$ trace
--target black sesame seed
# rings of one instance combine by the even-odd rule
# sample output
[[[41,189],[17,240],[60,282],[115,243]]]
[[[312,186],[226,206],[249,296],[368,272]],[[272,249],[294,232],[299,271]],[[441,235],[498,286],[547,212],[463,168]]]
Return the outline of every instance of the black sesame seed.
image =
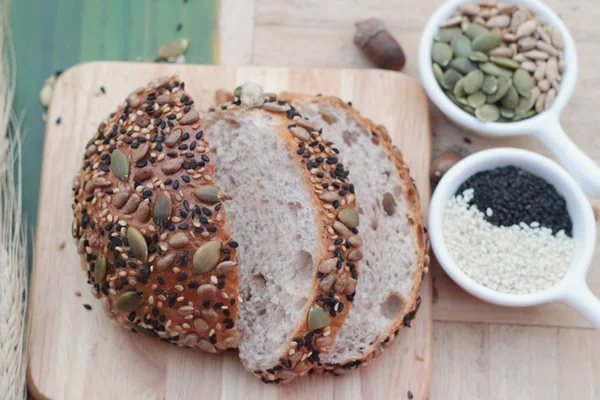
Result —
[[[90,311],[88,310],[92,310],[92,306],[88,304],[84,304],[83,306],[86,310]]]

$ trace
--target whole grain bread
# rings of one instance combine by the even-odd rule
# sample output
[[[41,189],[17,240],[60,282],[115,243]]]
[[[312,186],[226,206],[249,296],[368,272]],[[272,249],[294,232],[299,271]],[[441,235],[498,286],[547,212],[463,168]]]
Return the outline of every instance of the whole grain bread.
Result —
[[[101,299],[108,313],[120,326],[179,345],[212,352],[236,347],[239,335],[236,327],[239,279],[236,257],[237,243],[232,239],[222,201],[225,196],[215,183],[215,168],[199,114],[178,77],[160,78],[133,92],[122,105],[103,122],[86,146],[83,166],[74,181],[74,217],[72,229],[93,294]]]
[[[206,129],[213,143],[217,165],[217,177],[232,198],[228,201],[229,219],[233,231],[241,243],[238,251],[240,263],[240,292],[243,302],[240,307],[238,326],[242,334],[239,346],[240,356],[246,368],[266,382],[287,382],[310,371],[313,367],[321,365],[350,310],[355,294],[362,241],[358,233],[358,209],[352,183],[335,147],[312,124],[286,103],[267,96],[266,101],[259,84],[247,83],[236,91],[236,99],[213,110],[205,117]]]
[[[418,295],[423,275],[427,270],[429,262],[427,238],[422,220],[418,193],[401,153],[393,144],[385,128],[360,115],[354,108],[334,97],[314,97],[298,94],[284,93],[278,98],[292,103],[296,109],[318,126],[339,149],[342,162],[351,170],[360,204],[361,230],[364,242],[363,250],[364,258],[361,264],[361,275],[352,311],[343,328],[337,337],[331,352],[321,358],[326,366],[316,370],[342,373],[368,363],[375,356],[381,353],[403,327],[409,327],[420,303]]]

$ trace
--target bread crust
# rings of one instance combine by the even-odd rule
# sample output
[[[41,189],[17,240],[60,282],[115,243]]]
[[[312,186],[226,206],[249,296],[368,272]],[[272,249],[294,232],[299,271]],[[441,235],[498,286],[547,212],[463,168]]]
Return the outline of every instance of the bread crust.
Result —
[[[337,158],[337,151],[308,120],[304,119],[294,108],[272,97],[258,107],[277,122],[275,128],[301,171],[318,215],[321,250],[314,265],[313,294],[305,307],[302,319],[289,339],[289,345],[280,356],[277,364],[261,370],[254,369],[242,358],[245,367],[266,383],[285,383],[312,370],[316,366],[323,366],[320,356],[329,351],[349,312],[354,298],[358,274],[358,262],[362,257],[360,236],[356,227],[346,226],[342,221],[347,213],[358,219],[358,209],[353,186],[348,178],[348,172]],[[218,108],[216,118],[222,118],[234,112],[248,112],[252,109],[244,104],[243,86],[241,97]],[[315,305],[329,314],[329,324],[323,328],[311,329],[308,322],[311,311]]]
[[[237,243],[232,239],[221,197],[215,199],[194,195],[197,189],[215,189],[215,171],[201,120],[190,96],[185,93],[185,85],[177,76],[158,79],[130,94],[126,101],[100,125],[97,132],[87,145],[83,165],[74,182],[74,217],[72,229],[93,294],[102,300],[108,314],[119,326],[178,345],[213,352],[237,347],[239,335],[236,325],[237,318],[239,280],[236,255]],[[210,246],[194,260],[198,248],[212,241]]]
[[[388,331],[380,333],[376,341],[371,345],[371,349],[361,358],[352,360],[347,360],[341,363],[331,363],[315,368],[315,372],[326,372],[336,374],[342,374],[359,366],[369,364],[372,359],[382,353],[398,334],[403,327],[409,327],[416,314],[420,304],[419,290],[423,280],[423,276],[428,270],[430,260],[429,251],[429,244],[425,227],[422,218],[419,195],[414,181],[411,177],[409,169],[404,160],[401,152],[392,142],[386,128],[364,117],[355,109],[338,98],[330,96],[313,96],[301,94],[284,92],[279,95],[280,99],[293,103],[297,101],[317,103],[325,103],[343,110],[353,118],[366,130],[372,134],[372,142],[384,148],[389,160],[393,162],[405,186],[405,197],[406,203],[409,208],[409,220],[412,224],[416,240],[417,256],[417,269],[416,278],[412,285],[410,299],[405,303],[400,317],[394,321]]]

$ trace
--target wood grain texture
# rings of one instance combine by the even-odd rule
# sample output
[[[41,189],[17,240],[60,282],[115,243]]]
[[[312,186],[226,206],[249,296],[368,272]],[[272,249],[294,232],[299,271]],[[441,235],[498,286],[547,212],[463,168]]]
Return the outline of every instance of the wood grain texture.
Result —
[[[61,116],[62,124],[48,123],[44,157],[36,247],[29,314],[29,384],[35,394],[54,399],[193,399],[206,396],[223,399],[301,399],[306,398],[361,399],[404,398],[410,389],[416,399],[426,399],[430,379],[432,311],[430,275],[426,275],[421,295],[423,303],[415,321],[373,365],[342,377],[309,377],[285,386],[269,386],[261,383],[245,371],[233,353],[217,356],[184,350],[127,331],[112,324],[103,314],[102,308],[90,294],[69,231],[72,215],[70,207],[72,178],[79,165],[84,146],[100,120],[115,108],[131,90],[158,76],[177,73],[184,79],[199,108],[212,106],[214,91],[219,88],[232,88],[248,79],[261,82],[267,91],[290,90],[340,95],[376,121],[386,123],[395,143],[405,150],[405,158],[414,173],[425,210],[429,196],[430,125],[425,96],[419,85],[402,74],[369,70],[317,70],[249,67],[177,66],[163,64],[87,63],[66,71],[57,83],[54,101],[49,112],[49,122]],[[96,95],[100,84],[106,87],[106,95]],[[67,243],[64,251],[57,250],[60,241]],[[83,308],[84,302],[93,305],[92,312]],[[83,292],[83,297],[75,296],[76,291]]]

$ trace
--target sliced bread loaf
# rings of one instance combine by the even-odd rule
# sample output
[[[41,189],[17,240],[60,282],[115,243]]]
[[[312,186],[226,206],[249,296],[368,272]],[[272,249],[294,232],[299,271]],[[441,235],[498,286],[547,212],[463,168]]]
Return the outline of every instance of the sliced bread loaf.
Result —
[[[264,99],[261,86],[248,83],[236,90],[236,101],[221,106],[206,116],[206,131],[211,139],[217,166],[217,178],[231,198],[227,203],[231,228],[240,244],[238,250],[240,266],[240,294],[243,302],[240,306],[238,326],[242,334],[239,346],[240,356],[245,366],[265,382],[286,382],[309,371],[314,365],[320,365],[349,312],[355,293],[362,241],[358,233],[358,215],[353,186],[348,179],[348,172],[339,159],[338,150],[317,131],[312,123],[303,118],[290,106],[271,98]]]
[[[364,240],[361,276],[351,314],[339,334],[330,353],[322,357],[326,370],[340,373],[366,363],[397,335],[402,326],[409,326],[419,304],[418,293],[424,272],[428,268],[427,241],[421,215],[418,193],[399,150],[393,146],[385,128],[363,117],[354,109],[335,97],[314,97],[284,93],[278,98],[291,102],[296,109],[319,127],[340,150],[341,161],[351,170],[357,197],[360,201],[361,234]]]

